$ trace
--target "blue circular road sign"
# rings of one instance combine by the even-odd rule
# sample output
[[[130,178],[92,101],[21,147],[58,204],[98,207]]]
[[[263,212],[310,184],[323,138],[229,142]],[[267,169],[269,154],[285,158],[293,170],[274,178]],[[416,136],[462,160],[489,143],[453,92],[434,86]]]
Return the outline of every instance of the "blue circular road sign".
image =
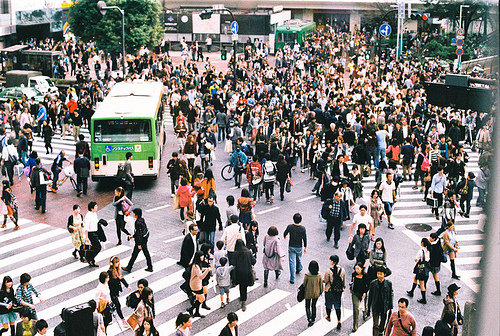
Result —
[[[456,53],[458,56],[464,55],[463,54],[463,49],[461,48],[457,48]]]
[[[391,33],[392,29],[391,29],[390,25],[386,24],[382,24],[379,29],[380,33],[383,37],[388,37]]]
[[[235,21],[234,20],[231,24],[231,33],[233,34],[237,34],[239,29],[239,26],[237,22]]]

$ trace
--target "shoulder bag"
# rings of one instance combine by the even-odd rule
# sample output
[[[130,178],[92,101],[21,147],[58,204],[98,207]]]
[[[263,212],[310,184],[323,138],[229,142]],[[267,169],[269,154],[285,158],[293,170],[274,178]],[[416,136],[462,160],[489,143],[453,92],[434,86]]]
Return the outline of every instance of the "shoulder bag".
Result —
[[[305,288],[303,284],[301,284],[298,289],[297,296],[297,300],[298,302],[302,302],[304,300],[305,296]]]
[[[411,335],[411,332],[409,331],[403,326],[401,318],[399,311],[398,312],[398,318],[400,325],[402,329],[406,334]]]

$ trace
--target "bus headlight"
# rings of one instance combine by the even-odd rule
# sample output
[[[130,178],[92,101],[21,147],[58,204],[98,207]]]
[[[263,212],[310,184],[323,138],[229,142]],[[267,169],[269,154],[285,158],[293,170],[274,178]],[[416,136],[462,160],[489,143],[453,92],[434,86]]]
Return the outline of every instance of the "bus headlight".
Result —
[[[148,158],[148,167],[151,171],[153,168],[153,157],[151,156],[149,157]]]
[[[98,171],[100,166],[99,161],[99,159],[97,158],[95,158],[94,161],[95,170]]]

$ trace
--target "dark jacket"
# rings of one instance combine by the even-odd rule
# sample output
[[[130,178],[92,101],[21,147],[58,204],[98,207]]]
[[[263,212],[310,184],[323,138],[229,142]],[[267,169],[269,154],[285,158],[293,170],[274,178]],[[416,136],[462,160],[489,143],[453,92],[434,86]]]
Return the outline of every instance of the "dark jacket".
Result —
[[[219,208],[215,205],[209,206],[211,205],[204,205],[199,208],[199,212],[202,214],[203,218],[203,223],[200,229],[205,232],[215,232],[216,230],[216,222],[218,222],[220,227],[222,226],[221,216],[220,213]]]
[[[253,286],[254,282],[252,271],[252,265],[256,264],[256,260],[253,256],[250,250],[246,249],[245,251],[241,252],[235,252],[233,256],[233,263],[235,267],[234,271],[235,279],[235,284],[246,286]]]
[[[282,182],[284,182],[290,175],[290,166],[286,163],[277,163],[276,166],[277,170],[276,177],[277,181]]]
[[[369,287],[368,306],[368,310],[377,313],[384,313],[388,311],[393,309],[393,293],[392,284],[389,280],[385,279],[381,284],[377,278],[371,282]],[[379,309],[375,304],[379,299],[381,297],[383,304],[383,311],[378,311]]]
[[[339,162],[335,162],[332,166],[331,173],[332,178],[336,176],[340,177],[340,169]],[[343,166],[345,177],[348,177],[349,173],[348,165],[347,165],[344,161]]]
[[[85,169],[87,173],[87,178],[90,171],[90,162],[88,158],[84,156],[78,156],[74,161],[74,170],[78,177],[83,178],[82,173]]]
[[[470,200],[472,200],[473,196],[473,191],[475,186],[475,182],[472,180],[466,179],[464,179],[458,183],[456,190],[459,195],[459,192],[465,185],[466,182],[468,186],[467,194],[463,195],[461,195],[461,199]]]
[[[353,238],[352,245],[353,243],[354,249],[354,256],[357,257],[362,251],[366,252],[365,257],[368,258],[368,252],[370,242],[370,238],[367,232],[366,234],[366,231],[362,239],[357,233]]]
[[[110,295],[113,296],[118,296],[121,291],[122,291],[122,287],[121,284],[123,283],[124,286],[128,288],[129,286],[127,282],[124,277],[120,279],[121,278],[114,278],[111,270],[110,268],[107,272],[109,275],[109,279],[108,284],[110,291]]]
[[[221,331],[219,335],[220,336],[233,336],[230,329],[228,325],[226,325]],[[238,336],[238,326],[236,325],[234,329],[235,331],[235,336]]]
[[[27,152],[28,150],[28,141],[26,137],[24,135],[20,137],[19,140],[17,147],[18,152]]]
[[[190,233],[188,233],[185,237],[182,244],[179,264],[186,268],[189,266],[189,262],[190,262],[194,254],[197,250],[197,246],[195,246],[192,238]]]
[[[137,245],[141,245],[147,243],[147,241],[149,237],[149,232],[145,221],[143,217],[136,219],[135,224],[135,231],[133,236],[135,241],[136,246]]]
[[[90,149],[89,144],[85,141],[80,141],[75,144],[76,149],[76,154],[83,153],[83,156],[89,159],[89,161],[91,157],[90,154]]]
[[[441,239],[438,238],[436,242],[431,243],[430,258],[430,263],[431,267],[436,267],[440,266],[442,258],[443,253],[442,242],[441,244]]]
[[[434,328],[435,336],[453,336],[452,331],[452,326],[446,323],[441,320],[438,320],[436,323]]]

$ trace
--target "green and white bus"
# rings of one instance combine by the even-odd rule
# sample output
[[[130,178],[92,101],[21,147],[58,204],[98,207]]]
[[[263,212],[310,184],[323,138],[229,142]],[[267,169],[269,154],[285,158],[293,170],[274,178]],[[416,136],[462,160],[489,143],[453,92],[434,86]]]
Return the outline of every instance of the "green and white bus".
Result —
[[[132,163],[133,174],[137,177],[141,176],[156,179],[159,174],[162,149],[166,139],[163,118],[163,86],[161,82],[136,82],[132,83],[116,83],[108,95],[97,109],[91,120],[91,137],[92,181],[98,181],[102,179],[116,177],[118,165],[125,162],[126,152],[133,153]]]

